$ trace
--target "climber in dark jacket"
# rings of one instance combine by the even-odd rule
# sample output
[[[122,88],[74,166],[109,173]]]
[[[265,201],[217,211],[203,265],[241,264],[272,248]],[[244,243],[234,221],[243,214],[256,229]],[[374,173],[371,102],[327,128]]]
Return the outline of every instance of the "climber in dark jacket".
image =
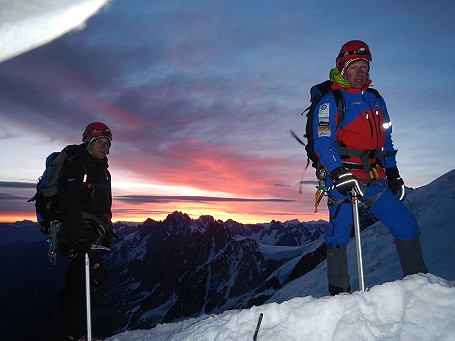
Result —
[[[60,251],[66,258],[68,262],[68,266],[65,286],[61,298],[61,302],[56,313],[56,340],[77,340],[85,336],[86,330],[85,281],[85,254],[88,253],[90,262],[91,305],[93,309],[102,297],[106,289],[108,278],[106,270],[101,258],[101,254],[110,248],[112,239],[111,206],[112,202],[111,187],[111,178],[108,168],[107,155],[111,146],[112,136],[110,129],[104,124],[99,122],[93,122],[87,126],[83,134],[83,143],[76,155],[65,168],[59,180],[58,196],[62,219],[60,228],[57,235],[57,240]]]

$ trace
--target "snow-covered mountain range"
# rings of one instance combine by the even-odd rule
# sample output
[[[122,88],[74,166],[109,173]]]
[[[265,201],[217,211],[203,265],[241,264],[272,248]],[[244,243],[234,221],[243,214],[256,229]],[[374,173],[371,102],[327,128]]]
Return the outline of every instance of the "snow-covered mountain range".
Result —
[[[191,220],[185,213],[174,212],[163,221],[148,220],[139,225],[116,223],[116,230],[120,238],[115,244],[107,260],[111,274],[110,289],[94,317],[94,328],[97,334],[108,336],[128,330],[149,329],[158,324],[191,320],[219,314],[224,316],[226,311],[257,309],[251,307],[286,302],[297,297],[322,297],[327,295],[325,252],[323,233],[327,223],[323,221],[302,223],[296,220],[263,224],[245,225],[229,220],[225,222],[214,220],[210,215]],[[45,335],[62,284],[64,261],[60,258],[56,269],[46,263],[47,247],[36,223],[0,224],[0,266],[9,274],[2,284],[2,299],[5,303],[0,311],[2,319],[1,332],[7,335],[13,329],[25,332],[32,325],[21,321],[32,313],[39,316],[41,334]],[[455,169],[426,186],[408,192],[407,204],[415,213],[422,228],[422,244],[427,264],[434,275],[450,281],[455,280],[455,236],[453,232],[455,192]],[[363,212],[362,223],[364,227],[374,224],[362,232],[365,279],[367,287],[401,279],[401,271],[391,235],[381,223],[374,223],[374,218]],[[355,246],[352,241],[347,249],[353,288],[358,288]],[[31,304],[32,295],[42,297],[38,305]],[[41,279],[30,287],[37,276]]]

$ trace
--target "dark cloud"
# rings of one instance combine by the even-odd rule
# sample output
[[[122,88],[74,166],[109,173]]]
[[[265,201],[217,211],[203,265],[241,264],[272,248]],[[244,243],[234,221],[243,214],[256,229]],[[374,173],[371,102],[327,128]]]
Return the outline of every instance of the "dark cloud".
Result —
[[[15,182],[0,181],[0,188],[4,188],[23,189],[28,189],[32,188],[35,189],[36,187],[36,183]]]
[[[21,212],[34,211],[34,204],[26,202],[31,198],[30,197],[26,197],[5,193],[0,193],[0,213]]]
[[[296,200],[280,199],[273,198],[271,199],[244,198],[211,197],[209,196],[166,196],[144,195],[129,195],[125,196],[117,196],[114,198],[118,201],[126,203],[136,203],[140,204],[145,203],[159,203],[182,202],[195,202],[199,203],[216,202],[275,202],[280,203],[289,202],[293,202]]]

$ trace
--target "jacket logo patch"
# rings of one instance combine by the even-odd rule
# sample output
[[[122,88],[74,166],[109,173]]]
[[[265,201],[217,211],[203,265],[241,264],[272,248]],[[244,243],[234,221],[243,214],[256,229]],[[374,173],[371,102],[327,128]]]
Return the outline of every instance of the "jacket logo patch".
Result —
[[[319,107],[318,118],[318,137],[330,137],[331,135],[330,125],[329,118],[330,107],[330,103],[324,103]]]

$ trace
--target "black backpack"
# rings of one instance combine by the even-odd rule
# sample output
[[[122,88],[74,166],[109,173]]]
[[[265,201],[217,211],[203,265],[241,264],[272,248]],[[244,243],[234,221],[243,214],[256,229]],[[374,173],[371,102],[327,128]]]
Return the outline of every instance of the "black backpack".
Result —
[[[28,202],[34,201],[36,210],[37,220],[41,227],[41,232],[47,235],[49,231],[52,222],[61,221],[61,215],[58,203],[58,186],[59,178],[65,168],[74,157],[83,150],[83,145],[69,145],[59,152],[54,152],[47,156],[45,163],[46,167],[41,177],[39,177],[36,189],[36,193],[33,198],[29,199]]]
[[[324,96],[328,93],[332,93],[335,99],[338,111],[338,127],[344,119],[345,109],[345,104],[344,99],[340,91],[331,89],[332,81],[327,80],[319,84],[312,86],[310,90],[310,106],[302,112],[302,116],[307,111],[306,115],[307,119],[305,133],[303,136],[307,139],[307,143],[303,142],[291,129],[291,134],[296,138],[298,142],[304,145],[307,155],[307,164],[305,168],[306,170],[310,162],[316,170],[316,175],[318,179],[322,179],[324,176],[322,167],[318,157],[314,150],[313,129],[313,125],[314,111],[320,100]],[[378,99],[382,103],[380,95],[377,90],[369,88],[367,91],[372,92]]]

